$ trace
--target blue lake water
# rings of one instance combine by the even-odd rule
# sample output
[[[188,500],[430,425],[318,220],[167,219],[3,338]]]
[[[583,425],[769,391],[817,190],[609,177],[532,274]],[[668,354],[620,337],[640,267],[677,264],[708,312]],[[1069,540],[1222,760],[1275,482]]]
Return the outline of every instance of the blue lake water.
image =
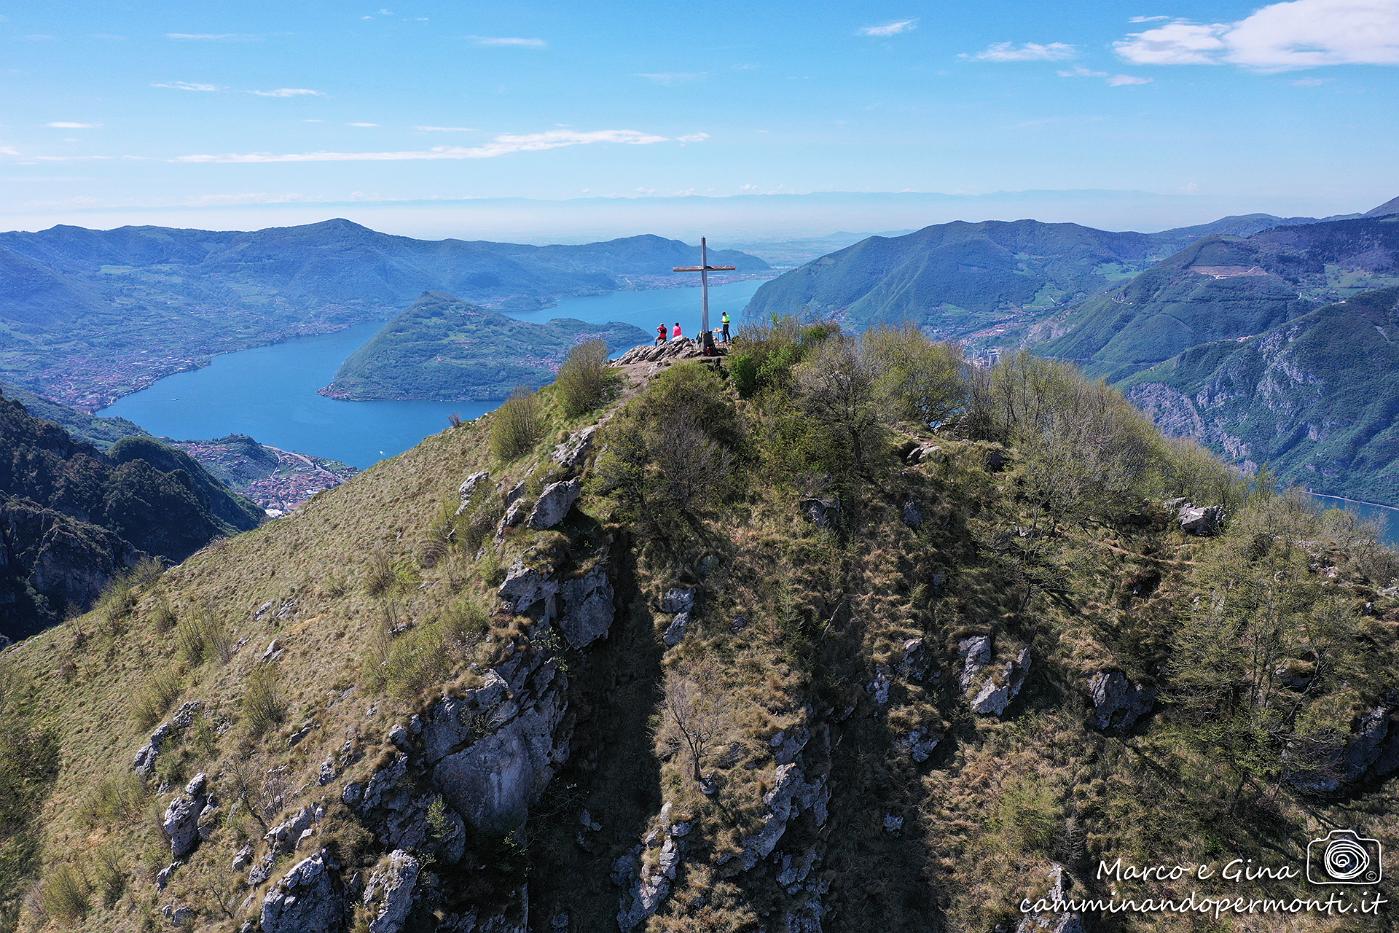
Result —
[[[1354,513],[1367,520],[1380,522],[1384,541],[1392,546],[1399,546],[1399,509],[1363,502],[1313,494],[1318,503],[1326,508],[1341,508]]]
[[[142,391],[121,399],[98,414],[125,417],[156,435],[179,439],[209,439],[239,432],[276,447],[335,459],[362,468],[399,453],[447,427],[451,414],[470,419],[493,409],[500,402],[344,401],[319,396],[317,391],[331,382],[342,361],[379,331],[380,323],[367,323],[333,334],[290,340],[279,344],[216,356],[208,367],[164,378]],[[521,319],[539,321],[568,317],[590,322],[622,321],[653,332],[658,323],[680,321],[687,335],[698,332],[700,295],[697,288],[669,288],[568,299],[551,308],[512,315]],[[728,310],[735,319],[762,281],[748,280],[710,288],[712,322],[717,322],[721,310]]]

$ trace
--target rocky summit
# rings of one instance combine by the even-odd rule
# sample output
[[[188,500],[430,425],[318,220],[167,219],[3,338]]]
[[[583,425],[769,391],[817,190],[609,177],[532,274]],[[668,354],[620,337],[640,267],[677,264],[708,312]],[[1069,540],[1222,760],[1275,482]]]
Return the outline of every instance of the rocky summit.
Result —
[[[1017,354],[988,370],[965,366],[952,346],[780,320],[705,360],[688,341],[635,350],[450,429],[316,497],[295,513],[123,582],[122,597],[0,651],[0,927],[23,931],[200,929],[246,933],[606,931],[1047,931],[1193,929],[1194,918],[1144,915],[1127,924],[1067,899],[1190,895],[1192,879],[1103,878],[1101,863],[1307,865],[1307,842],[1343,825],[1367,840],[1395,837],[1399,762],[1399,559],[1347,513],[1317,511],[1303,496],[1242,478],[1191,442],[1166,439],[1114,390],[1062,364]],[[1306,896],[1301,874],[1266,881],[1268,896]]]

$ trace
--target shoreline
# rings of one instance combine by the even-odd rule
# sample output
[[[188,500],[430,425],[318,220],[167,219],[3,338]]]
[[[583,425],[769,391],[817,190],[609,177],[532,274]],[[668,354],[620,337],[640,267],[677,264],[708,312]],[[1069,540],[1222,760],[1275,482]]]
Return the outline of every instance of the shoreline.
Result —
[[[1383,509],[1394,512],[1399,513],[1399,505],[1393,505],[1366,500],[1362,500],[1338,495],[1320,493],[1311,490],[1307,490],[1308,494],[1314,497],[1358,504]]]

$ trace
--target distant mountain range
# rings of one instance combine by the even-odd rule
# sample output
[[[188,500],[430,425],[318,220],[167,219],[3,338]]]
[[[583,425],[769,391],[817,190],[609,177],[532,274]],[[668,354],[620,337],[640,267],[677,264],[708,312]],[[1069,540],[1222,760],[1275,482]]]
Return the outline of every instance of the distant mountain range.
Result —
[[[537,387],[552,381],[559,364],[576,343],[592,338],[604,339],[612,351],[646,342],[651,335],[632,325],[618,323],[592,324],[570,319],[555,319],[542,324],[523,321],[467,303],[451,295],[430,292],[393,319],[384,329],[345,361],[325,394],[345,399],[429,399],[449,401],[504,398],[517,386]]]
[[[210,355],[391,316],[426,291],[443,291],[487,307],[539,308],[567,296],[602,293],[671,277],[671,266],[698,261],[698,248],[652,235],[574,246],[539,246],[455,240],[427,241],[378,233],[343,219],[309,225],[247,232],[219,232],[131,226],[103,232],[61,225],[39,233],[0,233],[0,380],[82,409],[95,410],[166,375],[201,364]],[[716,250],[711,259],[752,273],[768,269],[766,262],[743,253]]]
[[[90,606],[111,577],[148,556],[180,561],[218,536],[256,527],[263,517],[260,509],[224,488],[187,455],[147,437],[125,437],[105,453],[73,437],[56,424],[33,416],[18,402],[0,395],[0,580],[0,636],[20,638]]]
[[[999,342],[1012,338],[1065,305],[1130,277],[1200,237],[1223,233],[1239,235],[1310,220],[1257,214],[1225,218],[1208,224],[1151,234],[1105,231],[1069,223],[1044,223],[1032,220],[942,223],[899,237],[872,237],[806,264],[761,286],[745,311],[750,321],[788,312],[808,317],[832,317],[858,327],[879,323],[915,322],[937,337]]]
[[[1386,288],[1324,306],[1246,337],[1202,343],[1127,379],[1119,387],[1169,434],[1194,437],[1250,468],[1266,462],[1281,479],[1319,491],[1382,502],[1399,502],[1399,288]]]

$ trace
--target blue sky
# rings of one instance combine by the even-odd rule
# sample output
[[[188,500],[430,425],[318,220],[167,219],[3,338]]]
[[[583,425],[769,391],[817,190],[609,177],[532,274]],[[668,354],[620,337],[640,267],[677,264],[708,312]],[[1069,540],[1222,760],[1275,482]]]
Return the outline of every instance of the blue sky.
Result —
[[[594,2],[284,3],[108,2],[0,3],[0,227],[34,229],[65,221],[103,227],[142,222],[245,228],[345,216],[382,229],[413,234],[556,239],[638,232],[691,234],[696,224],[749,236],[908,228],[946,219],[1027,216],[1147,229],[1251,210],[1310,215],[1366,209],[1399,193],[1399,0],[1043,2],[737,3]],[[923,192],[952,197],[783,198],[821,192]]]

